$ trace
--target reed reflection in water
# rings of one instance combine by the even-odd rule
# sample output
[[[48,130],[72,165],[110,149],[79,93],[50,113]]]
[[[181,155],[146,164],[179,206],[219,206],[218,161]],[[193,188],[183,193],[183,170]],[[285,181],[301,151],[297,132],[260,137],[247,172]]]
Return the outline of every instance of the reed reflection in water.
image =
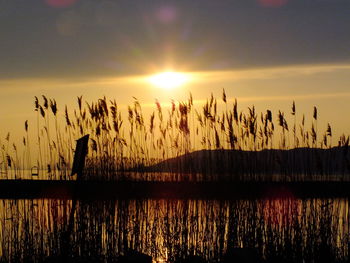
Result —
[[[135,200],[77,201],[74,219],[70,236],[70,242],[67,247],[65,236],[67,232],[72,204],[71,200],[40,199],[36,200],[0,200],[0,246],[1,260],[8,262],[39,262],[50,256],[57,256],[67,252],[70,256],[93,259],[103,262],[110,262],[129,248],[151,255],[154,260],[172,262],[177,258],[189,255],[199,255],[211,262],[218,262],[229,249],[235,247],[255,248],[260,256],[268,261],[277,260],[285,262],[315,262],[321,257],[336,262],[345,262],[348,258],[349,226],[348,217],[348,199],[314,199],[300,200],[290,196],[282,199],[238,200]]]

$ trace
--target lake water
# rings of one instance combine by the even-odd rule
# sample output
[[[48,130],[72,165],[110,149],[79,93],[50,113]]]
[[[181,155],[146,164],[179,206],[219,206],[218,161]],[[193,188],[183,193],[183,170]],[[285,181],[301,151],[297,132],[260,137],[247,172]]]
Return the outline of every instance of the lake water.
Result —
[[[97,258],[103,262],[109,261],[129,249],[133,249],[151,255],[155,262],[172,262],[177,258],[187,255],[199,255],[211,262],[218,262],[230,248],[254,248],[261,257],[268,260],[277,259],[282,262],[288,259],[297,262],[312,262],[319,257],[327,257],[344,263],[348,259],[349,227],[349,204],[347,199],[304,199],[285,198],[283,199],[238,200],[125,200],[81,201],[46,199],[24,200],[0,200],[0,255],[2,260],[10,262],[29,261],[39,261],[50,256],[59,255],[64,251],[70,255],[88,258]]]

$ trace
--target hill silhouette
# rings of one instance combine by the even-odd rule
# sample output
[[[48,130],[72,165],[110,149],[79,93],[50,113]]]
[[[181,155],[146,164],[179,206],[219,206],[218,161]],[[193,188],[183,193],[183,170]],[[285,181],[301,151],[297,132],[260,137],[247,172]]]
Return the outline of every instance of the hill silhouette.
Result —
[[[188,174],[200,174],[204,176],[211,176],[211,179],[261,179],[271,178],[275,176],[283,176],[288,180],[299,179],[303,180],[314,179],[332,179],[337,180],[342,179],[349,179],[350,171],[350,155],[347,147],[334,147],[329,149],[311,148],[298,148],[286,150],[281,150],[273,149],[258,151],[228,150],[204,150],[196,151],[173,158],[165,160],[156,164],[144,168],[146,172],[166,172]]]

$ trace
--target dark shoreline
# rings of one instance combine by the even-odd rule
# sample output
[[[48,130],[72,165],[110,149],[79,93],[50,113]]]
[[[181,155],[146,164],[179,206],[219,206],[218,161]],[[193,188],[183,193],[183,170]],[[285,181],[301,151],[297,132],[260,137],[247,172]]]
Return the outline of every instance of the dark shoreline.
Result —
[[[0,199],[31,199],[46,198],[69,199],[75,198],[85,200],[131,199],[145,199],[149,198],[156,199],[241,199],[300,198],[350,198],[350,182],[260,182],[158,182],[140,181],[136,182],[126,181],[111,182],[99,181],[73,181],[39,180],[0,180]]]

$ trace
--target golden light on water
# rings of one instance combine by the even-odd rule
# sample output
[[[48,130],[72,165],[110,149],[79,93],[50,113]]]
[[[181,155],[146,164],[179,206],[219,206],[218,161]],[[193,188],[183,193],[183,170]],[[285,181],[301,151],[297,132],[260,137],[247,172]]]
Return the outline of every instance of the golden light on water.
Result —
[[[167,89],[171,89],[179,87],[185,85],[190,79],[189,75],[185,73],[168,71],[164,72],[153,75],[148,78],[148,81],[153,85],[160,88]]]

